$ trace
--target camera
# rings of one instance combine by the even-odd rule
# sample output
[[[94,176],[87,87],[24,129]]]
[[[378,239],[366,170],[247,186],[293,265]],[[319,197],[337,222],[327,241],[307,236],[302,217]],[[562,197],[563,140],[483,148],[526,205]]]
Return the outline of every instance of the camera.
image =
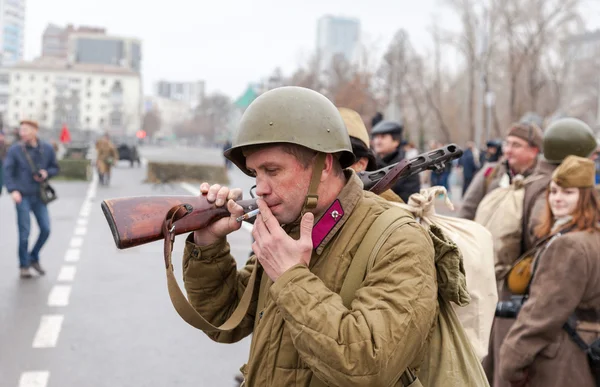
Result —
[[[525,300],[525,296],[511,296],[511,299],[508,301],[501,301],[497,303],[495,314],[496,317],[505,318],[516,318],[519,312],[522,307]]]

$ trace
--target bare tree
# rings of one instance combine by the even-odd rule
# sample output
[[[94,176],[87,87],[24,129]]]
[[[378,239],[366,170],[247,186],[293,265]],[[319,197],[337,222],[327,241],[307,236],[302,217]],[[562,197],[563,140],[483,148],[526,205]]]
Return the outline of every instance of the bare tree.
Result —
[[[198,134],[202,135],[208,144],[215,144],[215,140],[227,129],[229,118],[233,108],[232,102],[228,96],[220,93],[213,93],[205,98],[195,111],[194,125],[197,127]]]
[[[146,131],[147,136],[151,137],[155,135],[161,129],[162,123],[159,111],[155,110],[150,110],[144,114],[142,122],[142,130]]]

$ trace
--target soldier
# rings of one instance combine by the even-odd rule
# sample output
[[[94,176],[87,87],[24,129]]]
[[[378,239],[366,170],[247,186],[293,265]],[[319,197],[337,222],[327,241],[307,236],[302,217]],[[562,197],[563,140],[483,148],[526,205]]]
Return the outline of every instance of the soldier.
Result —
[[[527,123],[518,123],[512,125],[507,134],[503,148],[503,161],[495,164],[488,163],[482,167],[473,179],[463,198],[461,207],[458,216],[462,218],[473,220],[479,205],[485,195],[502,184],[508,185],[515,175],[520,174],[526,177],[532,173],[537,162],[537,158],[542,149],[543,134],[541,129],[536,125]]]
[[[356,158],[356,162],[350,166],[355,172],[369,171],[373,171],[377,170],[377,164],[375,156],[370,146],[369,135],[362,119],[358,113],[353,110],[346,108],[339,108],[339,110],[349,135],[352,147],[352,151]],[[390,189],[380,194],[384,199],[402,203],[402,199]]]
[[[596,149],[596,141],[592,131],[587,124],[577,119],[571,118],[562,118],[553,122],[544,132],[543,143],[544,154],[539,159],[531,176],[531,182],[525,186],[523,204],[521,254],[533,247],[538,238],[535,235],[534,231],[542,219],[543,210],[546,205],[546,190],[549,185],[554,171],[569,154],[582,157],[590,157]],[[484,367],[492,384],[496,387],[508,386],[508,381],[501,381],[498,373],[494,371],[498,367],[500,347],[515,320],[507,318],[496,318],[493,328],[489,354],[484,361]],[[499,301],[509,301],[512,295],[508,289],[503,288],[499,295]]]
[[[111,171],[112,166],[118,161],[119,157],[118,151],[114,145],[110,140],[109,136],[107,133],[95,143],[97,152],[96,162],[100,184],[103,185],[108,185],[110,181]]]
[[[244,211],[233,199],[241,198],[241,190],[203,183],[199,188],[208,201],[227,208],[232,215],[190,235],[187,239],[183,259],[184,281],[189,300],[198,312],[214,324],[220,324],[228,318],[239,301],[255,265],[263,267],[260,297],[254,296],[247,316],[237,328],[226,332],[205,332],[217,342],[232,343],[252,334],[249,362],[242,369],[247,386],[309,386],[314,379],[335,386],[363,385],[370,386],[409,385],[405,381],[399,382],[403,370],[417,368],[425,355],[438,308],[433,245],[428,235],[407,212],[363,189],[359,179],[349,167],[355,160],[343,121],[336,107],[320,93],[298,87],[282,87],[264,93],[249,106],[242,117],[237,137],[225,156],[246,174],[256,178],[259,214],[254,224],[253,258],[238,272],[225,237],[242,226],[236,220]],[[352,258],[375,219],[389,208],[400,218],[408,216],[408,223],[394,228],[377,254],[361,288],[357,292],[350,308],[345,307],[338,294]]]
[[[373,148],[378,158],[378,167],[381,168],[394,164],[401,161],[405,158],[405,153],[402,145],[402,140],[403,126],[401,122],[389,121],[381,121],[373,128],[371,133]],[[409,178],[398,182],[391,189],[406,202],[411,194],[416,193],[420,191],[420,179],[418,175],[414,175]]]
[[[505,381],[510,381],[511,387],[552,387],[567,386],[590,387],[599,386],[590,370],[586,353],[570,336],[566,327],[573,328],[586,346],[600,337],[600,263],[598,253],[600,246],[600,198],[594,188],[595,165],[590,159],[569,155],[553,172],[547,195],[544,195],[544,205],[540,225],[536,230],[537,238],[553,238],[542,243],[537,249],[529,291],[529,296],[518,313],[516,322],[510,330],[500,352],[499,373]],[[560,129],[575,122],[555,122],[552,137],[556,136],[556,124]],[[561,154],[553,154],[559,158]]]
[[[533,245],[536,239],[534,231],[540,220],[545,201],[545,191],[549,184],[554,171],[568,155],[573,155],[588,158],[594,155],[597,145],[597,141],[591,128],[581,120],[574,118],[561,118],[550,124],[544,133],[543,144],[544,152],[537,164],[532,176],[541,177],[533,180],[525,189],[523,221],[523,229],[525,233],[523,241],[523,251],[530,249]]]

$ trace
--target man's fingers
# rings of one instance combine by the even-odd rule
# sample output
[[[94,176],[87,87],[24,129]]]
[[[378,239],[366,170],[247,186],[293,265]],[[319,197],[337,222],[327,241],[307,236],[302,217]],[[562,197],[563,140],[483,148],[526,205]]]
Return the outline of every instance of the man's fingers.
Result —
[[[237,217],[242,216],[244,212],[243,207],[238,204],[233,200],[229,200],[227,203],[227,209],[233,216]]]
[[[216,199],[215,203],[218,207],[224,205],[229,195],[230,191],[228,187],[221,187],[218,191],[216,195]]]
[[[237,200],[241,200],[243,196],[243,192],[241,188],[235,188],[230,190],[227,199]]]
[[[259,221],[265,224],[267,229],[272,232],[276,230],[280,227],[279,223],[272,213],[264,200],[258,198],[257,203],[260,210],[260,217]]]
[[[221,185],[217,184],[213,185],[211,185],[208,191],[207,196],[207,200],[212,203],[213,202],[216,200],[217,194],[220,189],[221,189]]]
[[[207,194],[209,190],[210,186],[211,185],[206,182],[203,182],[200,186],[200,193],[203,195]]]

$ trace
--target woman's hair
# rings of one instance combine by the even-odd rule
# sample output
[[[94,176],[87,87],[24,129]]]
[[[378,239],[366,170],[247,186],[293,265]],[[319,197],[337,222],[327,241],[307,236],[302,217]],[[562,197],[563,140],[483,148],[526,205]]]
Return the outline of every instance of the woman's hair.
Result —
[[[573,219],[569,224],[575,225],[575,230],[579,231],[590,230],[600,230],[599,224],[600,218],[600,199],[598,193],[593,186],[592,187],[579,188],[580,193],[576,209],[572,215]],[[543,214],[541,223],[535,229],[535,235],[540,238],[550,235],[554,222],[554,218],[551,211],[549,200],[550,188],[548,187],[546,194],[546,199],[545,210]]]
[[[368,148],[365,143],[357,138],[350,136],[352,150],[355,156],[357,161],[364,156],[368,159],[368,163],[365,171],[373,171],[377,170],[377,164],[375,156],[372,149]]]

